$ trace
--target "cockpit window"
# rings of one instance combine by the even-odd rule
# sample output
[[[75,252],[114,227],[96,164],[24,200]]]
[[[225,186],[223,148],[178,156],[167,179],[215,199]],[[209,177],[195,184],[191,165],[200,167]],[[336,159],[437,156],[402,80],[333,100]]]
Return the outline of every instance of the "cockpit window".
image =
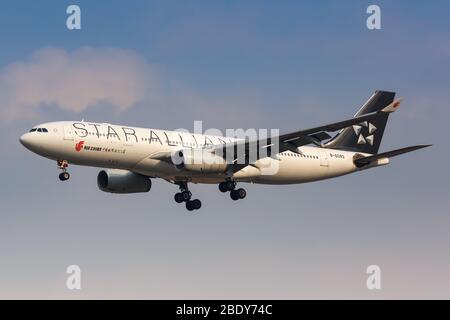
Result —
[[[34,128],[29,131],[30,132],[39,132],[48,133],[48,129],[46,128]]]

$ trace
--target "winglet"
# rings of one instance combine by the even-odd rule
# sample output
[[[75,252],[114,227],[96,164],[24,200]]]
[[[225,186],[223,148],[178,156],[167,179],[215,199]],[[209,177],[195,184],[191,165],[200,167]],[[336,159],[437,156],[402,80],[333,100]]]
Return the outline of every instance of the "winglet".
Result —
[[[402,99],[397,99],[387,106],[380,111],[386,113],[391,113],[396,111],[399,106],[400,106]]]

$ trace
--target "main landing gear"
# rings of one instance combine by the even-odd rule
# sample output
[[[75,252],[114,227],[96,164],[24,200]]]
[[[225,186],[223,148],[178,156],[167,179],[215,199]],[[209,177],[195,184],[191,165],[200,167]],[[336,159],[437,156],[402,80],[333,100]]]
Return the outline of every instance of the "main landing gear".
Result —
[[[186,209],[189,211],[197,210],[201,208],[201,201],[197,199],[191,200],[192,194],[188,189],[187,183],[185,182],[181,182],[183,183],[179,183],[180,191],[181,192],[176,193],[174,197],[174,200],[178,203],[186,202],[185,203],[186,205]]]
[[[227,180],[225,181],[220,183],[219,186],[219,190],[224,193],[228,191],[230,191],[230,196],[232,200],[236,200],[243,199],[246,197],[246,190],[242,188],[236,189],[236,182],[231,180]]]
[[[62,170],[63,171],[59,174],[59,178],[61,181],[65,181],[69,179],[70,178],[70,174],[67,172],[68,162],[65,160],[58,160],[57,163],[58,169]]]

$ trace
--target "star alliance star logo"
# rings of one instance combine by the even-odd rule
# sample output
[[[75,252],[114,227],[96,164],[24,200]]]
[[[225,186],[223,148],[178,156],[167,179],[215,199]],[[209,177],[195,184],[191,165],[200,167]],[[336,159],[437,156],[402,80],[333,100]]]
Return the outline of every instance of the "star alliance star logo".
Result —
[[[367,121],[363,122],[358,125],[353,125],[353,129],[358,139],[357,143],[361,145],[361,144],[365,144],[367,143],[371,145],[372,147],[374,140],[374,135],[373,133],[378,129],[371,123]],[[367,128],[367,130],[363,130],[363,128]]]

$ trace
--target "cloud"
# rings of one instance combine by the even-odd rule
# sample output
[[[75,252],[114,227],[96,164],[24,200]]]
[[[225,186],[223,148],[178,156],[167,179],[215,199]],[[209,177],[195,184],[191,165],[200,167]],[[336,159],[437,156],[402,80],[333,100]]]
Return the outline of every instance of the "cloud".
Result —
[[[247,119],[256,114],[260,104],[256,107],[254,94],[249,96],[240,94],[223,97],[210,97],[190,86],[177,80],[176,77],[162,73],[159,66],[151,64],[138,54],[130,50],[114,48],[83,47],[70,52],[60,48],[51,47],[38,50],[27,59],[11,63],[0,69],[0,121],[5,123],[22,119],[35,119],[45,114],[44,107],[50,106],[73,113],[82,113],[89,108],[101,105],[122,112],[138,105],[144,105],[147,110],[164,110],[160,117],[167,117],[167,113],[171,114],[172,122],[177,114],[184,119],[180,124],[188,125],[184,118],[188,114],[195,120],[210,120],[211,124],[218,125],[217,118],[243,127],[244,123],[236,122],[235,115],[237,111]]]
[[[205,120],[205,126],[223,128],[273,127],[275,104],[263,100],[264,93],[258,89],[245,87],[232,92],[224,89],[225,95],[212,94],[178,80],[177,76],[166,74],[163,67],[150,63],[143,57],[132,50],[108,47],[82,47],[69,52],[62,48],[50,47],[38,50],[22,61],[11,62],[0,69],[0,123],[15,123],[20,120],[33,122],[53,119],[49,118],[46,107],[54,108],[65,111],[67,120],[74,116],[83,118],[87,109],[100,105],[113,111],[116,117],[124,114],[118,114],[136,106],[140,107],[137,111],[136,125],[147,126],[145,116],[151,114],[153,123],[158,123],[164,126],[180,127],[192,129],[192,120]],[[107,117],[102,121],[114,121]]]
[[[47,48],[39,50],[32,55],[28,60],[11,63],[0,70],[0,102],[2,118],[7,120],[37,114],[40,107],[47,105],[54,105],[61,109],[76,112],[81,112],[90,107],[103,103],[122,110],[126,110],[146,98],[148,87],[156,80],[152,78],[152,66],[141,57],[129,50],[114,48],[101,48],[83,47],[70,52],[57,48]]]

